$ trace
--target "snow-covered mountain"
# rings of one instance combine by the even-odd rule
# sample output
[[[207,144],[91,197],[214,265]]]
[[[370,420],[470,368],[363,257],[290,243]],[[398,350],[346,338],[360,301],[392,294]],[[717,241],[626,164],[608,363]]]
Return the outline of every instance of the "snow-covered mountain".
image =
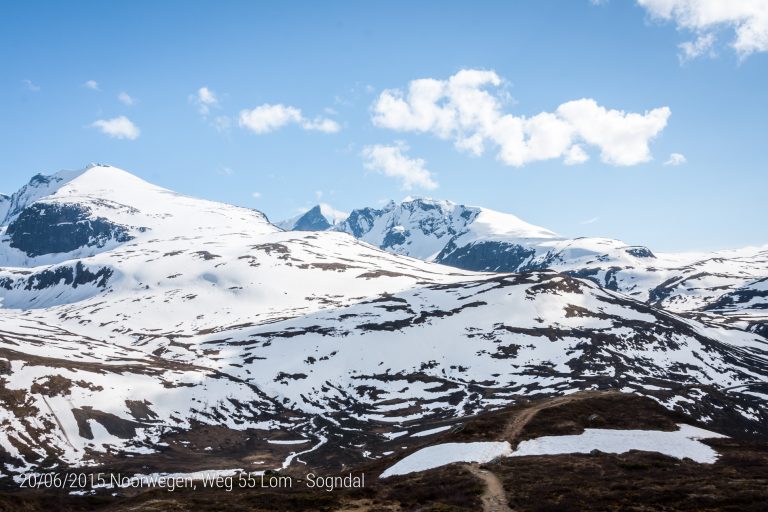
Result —
[[[523,240],[539,241],[557,239],[557,234],[543,228],[529,224],[512,215],[476,207],[468,207],[450,202],[427,199],[410,199],[399,203],[391,202],[381,209],[367,208],[355,210],[334,229],[349,233],[357,238],[391,252],[431,261],[439,261],[445,259],[458,248],[468,244],[490,240],[496,241],[509,240],[518,243]]]
[[[5,219],[6,215],[7,215],[10,204],[10,197],[4,194],[0,194],[0,219]]]
[[[387,252],[339,231],[283,231],[267,222],[261,212],[183,196],[150,184],[114,167],[100,166],[35,179],[11,197],[0,240],[0,460],[5,475],[64,464],[140,464],[155,471],[179,466],[161,455],[180,435],[194,431],[201,464],[228,454],[221,440],[240,432],[248,436],[249,454],[240,463],[258,469],[294,464],[297,450],[279,440],[300,438],[303,462],[315,456],[340,465],[382,455],[389,441],[426,422],[467,415],[533,397],[570,393],[581,389],[614,388],[645,395],[718,431],[767,435],[768,342],[759,335],[684,318],[586,280],[548,270],[531,269],[516,274],[472,272]],[[454,237],[498,228],[494,217],[476,211],[474,227],[462,226],[463,212],[452,214]],[[556,234],[518,221],[504,233],[556,243]]]
[[[287,231],[321,231],[329,229],[337,225],[345,219],[348,214],[334,209],[329,205],[323,203],[315,206],[299,215],[287,220],[275,223],[277,226]]]
[[[551,269],[591,280],[608,289],[619,291],[659,307],[680,313],[693,314],[717,310],[715,306],[721,298],[768,276],[768,246],[712,253],[659,253],[642,246],[628,244],[619,240],[593,237],[569,238],[560,236],[550,230],[530,224],[513,215],[478,207],[461,205],[447,201],[420,198],[406,200],[400,203],[391,202],[382,208],[365,208],[353,210],[345,221],[325,229],[347,232],[359,239],[390,252],[475,271],[510,272]],[[707,315],[708,320],[746,328],[758,333],[766,330],[764,315],[739,301],[735,307],[741,317],[750,316],[746,321],[736,322],[722,315]],[[732,307],[726,314],[731,317],[736,313]]]

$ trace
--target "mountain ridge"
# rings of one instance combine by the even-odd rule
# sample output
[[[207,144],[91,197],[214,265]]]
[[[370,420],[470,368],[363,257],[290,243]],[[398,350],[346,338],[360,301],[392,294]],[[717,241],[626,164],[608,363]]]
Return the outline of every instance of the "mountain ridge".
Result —
[[[0,244],[0,462],[11,477],[28,471],[132,460],[156,472],[174,469],[162,455],[172,440],[203,435],[197,465],[227,452],[224,447],[209,454],[203,449],[222,436],[247,436],[251,441],[250,459],[237,460],[241,467],[284,468],[293,465],[298,452],[271,440],[302,439],[302,461],[318,463],[329,456],[335,468],[383,456],[400,432],[471,415],[537,397],[557,396],[592,389],[615,389],[643,395],[710,428],[741,436],[768,436],[764,384],[768,377],[768,342],[757,334],[673,313],[585,279],[547,269],[505,273],[474,272],[390,253],[339,231],[283,231],[267,222],[260,212],[182,196],[102,166],[27,204],[12,220],[29,219],[38,239],[57,247],[54,234],[75,225],[89,233],[76,250],[32,256],[10,246],[15,235],[4,226]],[[99,220],[126,227],[129,238],[102,243],[92,226]],[[74,207],[81,217],[64,225],[40,209],[55,206]]]
[[[551,269],[594,281],[602,286],[679,313],[696,315],[715,310],[713,306],[721,297],[768,275],[768,246],[704,253],[657,253],[642,245],[631,245],[619,240],[596,237],[564,238],[549,230],[529,224],[515,216],[477,207],[470,207],[448,201],[426,198],[408,199],[400,203],[391,202],[381,209],[368,207],[353,210],[345,221],[323,229],[346,232],[359,239],[392,253],[405,255],[452,266],[465,270],[491,272],[515,272]],[[706,320],[730,326],[740,325],[754,332],[765,332],[768,328],[761,312],[744,307],[744,311],[722,310],[720,316],[709,316]]]

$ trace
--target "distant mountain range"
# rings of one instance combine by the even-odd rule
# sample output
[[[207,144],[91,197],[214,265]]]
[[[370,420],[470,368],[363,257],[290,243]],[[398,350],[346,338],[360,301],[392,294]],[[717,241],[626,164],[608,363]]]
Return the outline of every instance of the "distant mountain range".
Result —
[[[566,394],[585,389],[614,389],[646,396],[712,430],[733,435],[768,436],[768,346],[759,314],[766,307],[766,250],[754,249],[709,256],[662,255],[611,239],[567,239],[506,214],[440,201],[416,200],[353,211],[342,223],[316,208],[285,225],[298,231],[282,231],[258,211],[187,197],[153,185],[115,167],[95,165],[79,171],[37,177],[0,203],[0,463],[7,478],[24,472],[90,464],[155,471],[190,471],[223,464],[262,469],[289,467],[297,460],[339,468],[391,455],[392,440],[407,446],[405,435],[433,422],[458,418],[533,398]],[[234,462],[227,439],[247,440],[248,453]]]
[[[420,198],[406,200],[400,203],[391,202],[382,208],[356,208],[343,220],[337,215],[332,219],[326,218],[322,208],[316,207],[288,222],[278,224],[281,228],[291,230],[328,230],[346,232],[363,241],[390,252],[473,271],[494,272],[517,272],[550,269],[590,280],[610,290],[618,291],[658,307],[768,336],[768,298],[765,281],[768,276],[768,245],[713,253],[658,253],[644,246],[630,245],[619,240],[593,237],[565,238],[547,229],[530,224],[513,215],[478,207],[461,205],[449,201]]]

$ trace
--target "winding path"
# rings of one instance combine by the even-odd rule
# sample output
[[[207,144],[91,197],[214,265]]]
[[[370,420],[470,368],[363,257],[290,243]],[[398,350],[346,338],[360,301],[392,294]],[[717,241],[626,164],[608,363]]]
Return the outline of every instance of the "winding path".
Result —
[[[482,469],[476,464],[471,464],[465,466],[474,476],[483,481],[485,488],[484,494],[481,498],[483,506],[483,512],[512,512],[508,505],[508,501],[501,481],[496,474],[488,470]]]
[[[584,391],[567,395],[543,400],[536,404],[532,405],[513,415],[506,423],[501,440],[505,440],[514,446],[516,440],[524,428],[535,416],[540,411],[573,402],[603,396],[608,396],[617,393],[614,391]],[[464,467],[484,483],[486,488],[482,498],[483,512],[511,512],[502,482],[497,475],[488,469],[480,468],[478,464],[469,464]]]

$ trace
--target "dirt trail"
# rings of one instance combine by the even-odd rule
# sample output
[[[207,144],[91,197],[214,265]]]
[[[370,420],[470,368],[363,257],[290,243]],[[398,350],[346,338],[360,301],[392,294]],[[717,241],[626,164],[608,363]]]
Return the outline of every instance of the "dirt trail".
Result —
[[[514,447],[514,442],[528,422],[539,412],[543,410],[560,406],[568,403],[602,396],[606,396],[617,393],[613,391],[583,391],[568,395],[557,397],[542,401],[525,409],[513,417],[507,422],[502,438],[510,442]]]
[[[615,394],[613,391],[583,391],[542,401],[523,410],[509,419],[502,434],[502,440],[508,441],[513,447],[517,444],[516,440],[524,428],[533,418],[539,412],[543,410],[582,400]],[[484,482],[486,489],[482,497],[483,512],[511,512],[502,483],[496,474],[489,470],[480,468],[478,464],[470,464],[465,466],[471,473]]]
[[[483,512],[513,512],[509,507],[503,486],[497,475],[490,471],[481,468],[476,464],[472,464],[464,466],[474,475],[485,483],[485,491],[482,497]]]

